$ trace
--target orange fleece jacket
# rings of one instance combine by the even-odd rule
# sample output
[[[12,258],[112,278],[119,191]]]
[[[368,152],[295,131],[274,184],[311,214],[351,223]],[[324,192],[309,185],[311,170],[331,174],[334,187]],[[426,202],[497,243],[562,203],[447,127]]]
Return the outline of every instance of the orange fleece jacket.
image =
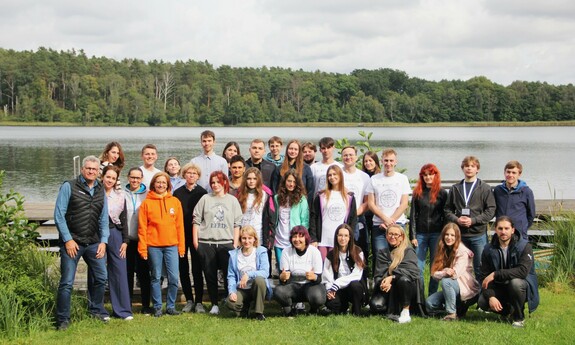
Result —
[[[138,234],[139,240],[138,247],[138,251],[141,257],[148,258],[148,246],[156,247],[171,246],[177,245],[179,256],[183,255],[185,251],[184,229],[183,222],[183,212],[180,200],[168,193],[162,197],[151,190],[140,206],[138,217]]]

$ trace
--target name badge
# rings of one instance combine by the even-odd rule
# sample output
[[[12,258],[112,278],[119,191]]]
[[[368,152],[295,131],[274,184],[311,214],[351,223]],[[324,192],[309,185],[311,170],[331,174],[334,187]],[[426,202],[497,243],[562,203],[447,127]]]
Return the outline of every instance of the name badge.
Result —
[[[470,216],[470,209],[468,208],[463,208],[461,211],[461,215],[464,216]]]

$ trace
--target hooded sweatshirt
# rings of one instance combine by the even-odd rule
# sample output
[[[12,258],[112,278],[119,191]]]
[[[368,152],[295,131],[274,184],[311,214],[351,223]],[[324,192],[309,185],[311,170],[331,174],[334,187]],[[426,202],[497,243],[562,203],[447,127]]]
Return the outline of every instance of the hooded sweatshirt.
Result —
[[[179,255],[183,255],[185,251],[184,229],[183,222],[183,212],[180,201],[168,192],[163,196],[158,195],[154,191],[150,191],[140,207],[138,218],[138,234],[139,238],[138,251],[142,257],[148,257],[148,246],[156,247],[177,246]]]
[[[145,199],[147,194],[147,187],[142,183],[137,191],[131,191],[129,183],[125,187],[124,191],[126,202],[126,210],[128,233],[128,238],[132,241],[138,241],[138,212],[140,207],[142,203]]]

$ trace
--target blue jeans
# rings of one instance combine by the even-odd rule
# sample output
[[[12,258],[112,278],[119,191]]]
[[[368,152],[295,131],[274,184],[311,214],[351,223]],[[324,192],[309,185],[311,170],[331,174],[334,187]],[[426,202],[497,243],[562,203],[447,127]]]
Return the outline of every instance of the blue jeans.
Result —
[[[60,263],[61,275],[57,297],[57,322],[60,323],[70,320],[70,314],[71,298],[76,271],[79,259],[82,257],[88,266],[89,270],[93,277],[93,283],[90,290],[89,307],[90,314],[108,316],[109,314],[104,307],[104,297],[107,278],[106,259],[105,254],[103,258],[97,259],[96,255],[99,243],[95,243],[87,246],[78,245],[79,249],[75,257],[69,257],[64,244],[60,246]]]
[[[420,275],[422,283],[425,281],[423,276],[425,268],[427,253],[429,249],[430,263],[430,268],[432,264],[434,259],[438,241],[441,233],[417,233],[416,237],[418,244],[416,250],[418,261],[418,266],[420,270]],[[438,287],[438,282],[434,279],[430,277],[428,291],[428,295],[431,295],[437,291]]]
[[[162,297],[160,280],[162,275],[162,270],[164,263],[167,271],[168,283],[166,309],[171,309],[175,308],[175,302],[177,295],[178,288],[179,262],[178,250],[177,246],[168,246],[166,247],[148,247],[148,259],[151,272],[151,294],[153,306],[156,309],[161,309],[162,305]]]
[[[476,278],[480,276],[481,256],[484,248],[487,243],[487,234],[482,234],[478,236],[468,237],[462,237],[461,239],[464,244],[468,248],[474,253],[473,262],[474,273]]]
[[[456,314],[456,306],[460,299],[460,291],[459,286],[457,280],[450,277],[446,277],[441,280],[442,291],[436,292],[428,297],[426,301],[426,306],[428,313],[433,314],[445,310],[449,314]]]

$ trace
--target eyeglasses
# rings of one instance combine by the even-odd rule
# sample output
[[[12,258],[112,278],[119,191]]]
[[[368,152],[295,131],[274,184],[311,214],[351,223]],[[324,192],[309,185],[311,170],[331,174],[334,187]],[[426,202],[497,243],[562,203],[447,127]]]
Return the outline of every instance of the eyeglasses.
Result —
[[[98,168],[84,167],[83,169],[87,170],[88,171],[96,171],[100,169]]]
[[[133,176],[128,176],[129,179],[137,180],[141,180],[142,178],[143,177]]]
[[[388,232],[387,237],[394,238],[398,238],[402,236],[402,234],[397,234],[389,233]]]
[[[155,181],[155,184],[158,185],[167,185],[167,182],[161,181]]]

